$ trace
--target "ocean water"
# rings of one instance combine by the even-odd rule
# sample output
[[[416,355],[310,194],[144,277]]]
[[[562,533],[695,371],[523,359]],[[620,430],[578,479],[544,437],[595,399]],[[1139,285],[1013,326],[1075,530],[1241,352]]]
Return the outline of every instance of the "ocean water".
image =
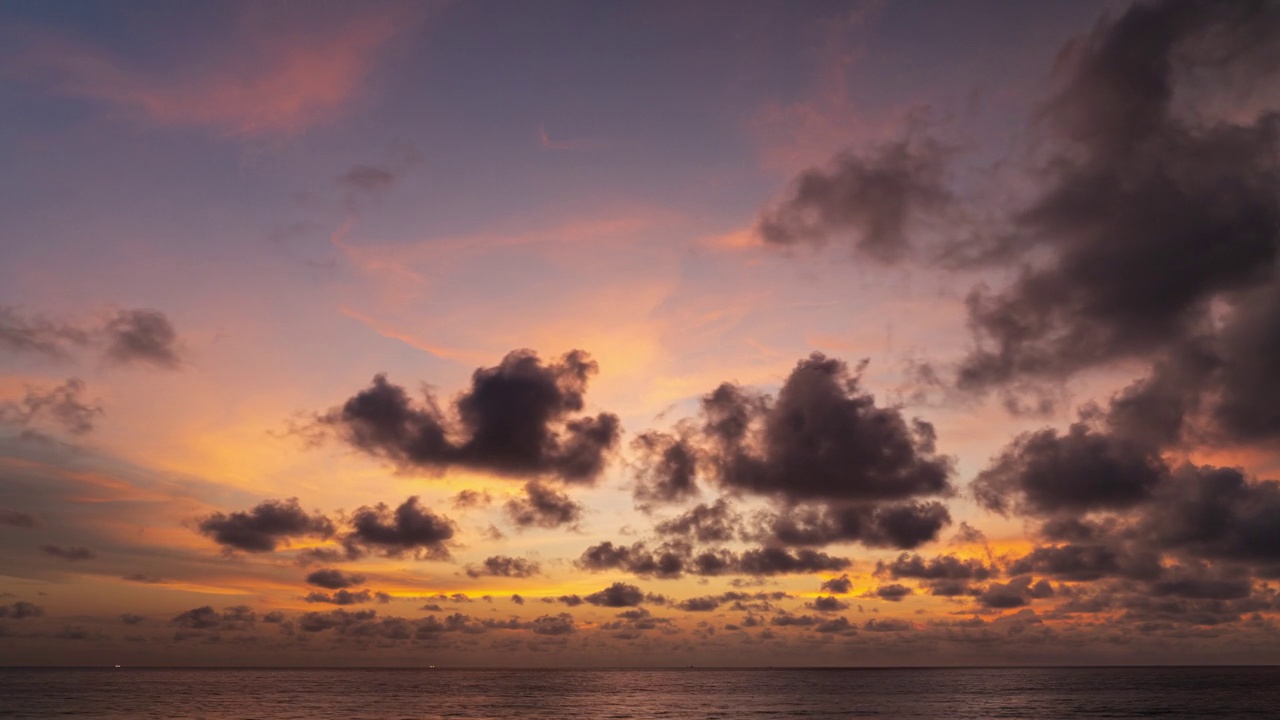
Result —
[[[908,718],[1280,718],[1280,668],[764,669],[555,670],[215,669],[124,669],[0,669],[0,716],[7,718],[199,719],[312,720],[432,720],[438,718],[506,719],[521,718],[591,719]]]

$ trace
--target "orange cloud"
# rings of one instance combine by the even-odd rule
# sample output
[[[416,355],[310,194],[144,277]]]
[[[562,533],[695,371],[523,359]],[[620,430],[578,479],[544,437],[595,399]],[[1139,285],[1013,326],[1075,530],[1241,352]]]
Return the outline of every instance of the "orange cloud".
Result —
[[[188,57],[166,71],[132,66],[123,58],[72,39],[45,34],[30,39],[18,63],[20,73],[45,79],[54,93],[104,101],[123,114],[163,125],[185,125],[212,128],[227,136],[296,134],[338,117],[360,93],[381,52],[396,37],[423,17],[422,7],[402,5],[372,7],[362,4],[340,17],[321,17],[321,13],[283,15],[281,9],[307,7],[295,5],[244,5],[233,33],[201,55]]]

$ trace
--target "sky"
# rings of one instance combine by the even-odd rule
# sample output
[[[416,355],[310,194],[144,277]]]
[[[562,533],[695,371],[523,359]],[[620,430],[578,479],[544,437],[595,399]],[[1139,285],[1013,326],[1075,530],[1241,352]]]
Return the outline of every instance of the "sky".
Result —
[[[669,2],[0,2],[0,665],[362,666],[948,665],[1277,663],[1280,649],[1280,3],[1258,0]]]

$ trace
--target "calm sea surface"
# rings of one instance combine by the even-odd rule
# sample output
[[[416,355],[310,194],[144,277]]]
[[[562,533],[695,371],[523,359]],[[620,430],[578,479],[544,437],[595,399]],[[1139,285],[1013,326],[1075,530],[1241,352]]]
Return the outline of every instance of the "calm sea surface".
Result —
[[[733,718],[1219,718],[1280,717],[1280,668],[909,669],[789,670],[301,670],[127,669],[0,669],[0,716],[7,718],[86,717],[120,719],[184,718],[282,720],[361,719],[422,720],[438,718],[663,718],[672,719]]]

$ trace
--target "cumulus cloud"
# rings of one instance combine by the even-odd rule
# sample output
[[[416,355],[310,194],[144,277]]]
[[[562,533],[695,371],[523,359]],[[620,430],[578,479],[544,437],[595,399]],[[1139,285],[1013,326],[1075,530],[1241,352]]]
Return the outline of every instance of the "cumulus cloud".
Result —
[[[39,524],[36,518],[32,514],[6,509],[0,509],[0,525],[21,528],[31,528],[35,527]]]
[[[18,601],[8,605],[0,605],[0,618],[8,618],[18,620],[34,617],[38,617],[43,615],[44,611],[43,607],[27,601]]]
[[[334,590],[350,587],[364,583],[366,579],[363,575],[344,572],[338,569],[328,568],[322,568],[309,573],[306,577],[306,582],[319,587]]]
[[[335,529],[331,520],[318,513],[309,514],[303,510],[296,497],[285,500],[267,500],[247,511],[239,511],[228,514],[218,512],[200,520],[197,526],[199,532],[211,538],[228,550],[241,550],[249,552],[272,552],[292,538],[309,537],[329,538],[334,535]]]
[[[573,351],[546,365],[533,351],[519,350],[509,353],[497,367],[476,369],[469,387],[445,409],[427,392],[422,404],[415,403],[404,388],[390,383],[384,374],[375,377],[371,386],[319,417],[319,423],[359,450],[388,459],[401,468],[439,472],[456,465],[512,476],[553,476],[569,482],[592,482],[598,477],[618,440],[621,430],[616,414],[581,415],[588,379],[598,371],[597,364],[581,351]]]
[[[892,262],[907,256],[912,249],[911,232],[923,221],[937,216],[951,205],[954,196],[948,185],[948,152],[933,139],[913,136],[860,154],[842,153],[827,168],[807,170],[796,179],[788,197],[761,215],[756,229],[766,242],[779,245],[826,244],[836,238],[851,245],[861,253],[883,262]]]
[[[448,546],[457,529],[451,520],[422,506],[417,496],[412,496],[393,510],[381,503],[373,507],[363,506],[352,513],[350,520],[351,531],[343,536],[343,542],[350,552],[358,554],[367,550],[379,552],[388,557],[401,557],[407,554],[422,558],[447,559],[450,555]]]
[[[181,359],[177,343],[177,333],[171,321],[163,314],[154,310],[141,309],[137,310],[122,310],[106,322],[104,329],[106,340],[105,357],[121,364],[134,363],[145,364],[160,368],[173,369],[181,366]]]
[[[514,498],[505,503],[504,510],[509,520],[519,528],[537,527],[548,528],[555,528],[566,525],[573,526],[580,520],[584,509],[581,504],[573,500],[566,494],[543,482],[530,481],[525,484],[525,496],[521,498]]]
[[[466,572],[468,576],[474,578],[485,576],[525,578],[538,574],[541,570],[539,564],[530,560],[499,555],[486,558],[480,565],[467,565]]]
[[[639,605],[647,600],[645,594],[638,586],[617,582],[600,591],[586,596],[582,600],[594,605],[606,607],[631,607]]]

